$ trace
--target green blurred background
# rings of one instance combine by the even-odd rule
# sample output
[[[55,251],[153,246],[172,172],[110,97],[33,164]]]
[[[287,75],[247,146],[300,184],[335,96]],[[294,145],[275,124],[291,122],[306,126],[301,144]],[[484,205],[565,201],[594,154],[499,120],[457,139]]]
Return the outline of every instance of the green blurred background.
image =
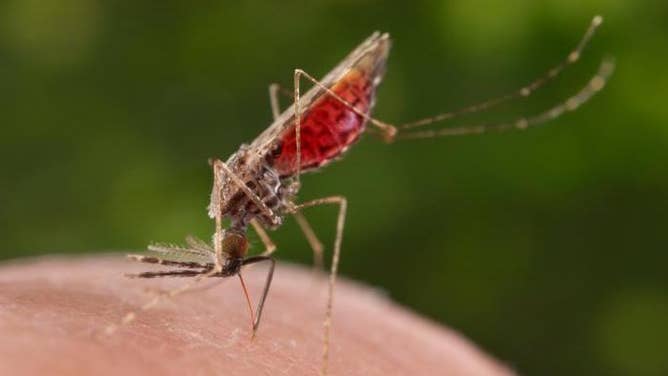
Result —
[[[245,2],[190,1],[6,0],[0,6],[0,257],[4,259],[42,254],[141,249],[151,240],[179,242],[188,232],[207,238],[213,227],[205,212],[211,180],[207,157],[228,157],[241,143],[250,141],[271,122],[266,85],[276,81],[290,88],[296,66],[321,76],[375,29],[390,32],[394,41],[386,79],[379,92],[375,115],[390,122],[408,121],[508,92],[530,81],[560,60],[573,47],[595,13],[607,19],[579,64],[528,101],[520,101],[487,114],[461,119],[452,124],[506,119],[543,109],[581,88],[606,53],[617,57],[618,69],[606,90],[577,112],[531,131],[383,144],[367,136],[341,161],[303,179],[302,200],[340,193],[348,197],[350,205],[341,266],[343,275],[380,287],[402,304],[455,328],[522,373],[544,375],[668,375],[668,233],[668,1],[549,0],[423,1],[386,3],[381,1]],[[275,235],[281,260],[311,263],[310,250],[291,219]],[[335,220],[335,208],[317,208],[306,213],[330,251]]]

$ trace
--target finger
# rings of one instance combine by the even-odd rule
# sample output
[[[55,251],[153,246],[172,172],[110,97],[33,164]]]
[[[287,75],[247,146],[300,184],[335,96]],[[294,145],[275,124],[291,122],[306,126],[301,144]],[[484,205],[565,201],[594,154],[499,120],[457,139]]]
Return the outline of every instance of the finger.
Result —
[[[286,264],[278,265],[257,337],[252,341],[246,304],[237,280],[227,278],[214,288],[203,289],[163,302],[153,309],[139,314],[134,322],[120,328],[111,336],[100,335],[106,326],[116,323],[127,311],[135,309],[152,297],[144,292],[145,288],[165,290],[180,286],[185,280],[140,280],[123,278],[123,274],[147,270],[146,266],[131,263],[118,256],[81,259],[52,258],[5,264],[0,270],[0,375],[44,374],[57,375],[93,374],[99,375],[166,374],[218,374],[233,375],[270,374],[313,375],[320,369],[322,324],[327,280],[322,276],[314,279],[312,270]],[[434,375],[508,375],[512,373],[453,331],[430,322],[393,303],[372,289],[343,280],[336,287],[329,370],[332,375]],[[257,300],[264,281],[264,270],[258,266],[243,273],[252,295]]]

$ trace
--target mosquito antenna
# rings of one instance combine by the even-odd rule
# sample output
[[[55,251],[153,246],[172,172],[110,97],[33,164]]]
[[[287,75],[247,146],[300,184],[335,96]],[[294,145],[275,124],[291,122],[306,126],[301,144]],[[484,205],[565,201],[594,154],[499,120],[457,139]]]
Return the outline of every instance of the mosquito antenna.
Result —
[[[609,77],[614,71],[614,62],[612,58],[605,58],[601,64],[598,73],[590,79],[587,85],[574,95],[562,102],[545,111],[533,116],[525,117],[521,117],[511,122],[491,124],[468,125],[456,127],[450,127],[437,130],[433,130],[417,131],[398,134],[398,138],[409,139],[426,138],[474,134],[478,134],[490,131],[497,131],[501,132],[513,129],[524,129],[541,124],[554,119],[560,116],[566,112],[573,111],[587,101],[604,87]]]
[[[566,58],[557,65],[553,67],[537,79],[519,89],[505,95],[453,111],[440,114],[427,118],[396,126],[400,130],[404,130],[419,127],[454,118],[463,115],[487,110],[502,103],[518,98],[524,98],[529,97],[532,93],[558,76],[564,69],[578,61],[584,48],[588,45],[596,30],[603,23],[603,16],[597,15],[592,20],[588,28],[575,48],[568,54]]]

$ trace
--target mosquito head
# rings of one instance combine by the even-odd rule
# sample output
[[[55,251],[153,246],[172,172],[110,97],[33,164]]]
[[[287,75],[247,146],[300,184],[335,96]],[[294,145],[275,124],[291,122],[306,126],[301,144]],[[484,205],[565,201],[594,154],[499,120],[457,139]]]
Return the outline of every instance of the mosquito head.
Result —
[[[222,241],[222,249],[223,253],[227,254],[232,259],[242,259],[247,254],[248,246],[248,242],[246,237],[244,233],[232,230],[226,231]]]

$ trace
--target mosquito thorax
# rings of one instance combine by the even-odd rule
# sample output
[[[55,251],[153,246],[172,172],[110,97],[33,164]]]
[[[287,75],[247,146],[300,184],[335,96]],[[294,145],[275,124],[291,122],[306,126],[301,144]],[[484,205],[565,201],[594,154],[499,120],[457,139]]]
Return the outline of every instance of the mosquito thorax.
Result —
[[[227,254],[230,258],[235,259],[241,259],[245,257],[247,253],[248,249],[248,242],[245,234],[241,232],[230,230],[226,231],[222,241],[222,249],[223,253]]]

